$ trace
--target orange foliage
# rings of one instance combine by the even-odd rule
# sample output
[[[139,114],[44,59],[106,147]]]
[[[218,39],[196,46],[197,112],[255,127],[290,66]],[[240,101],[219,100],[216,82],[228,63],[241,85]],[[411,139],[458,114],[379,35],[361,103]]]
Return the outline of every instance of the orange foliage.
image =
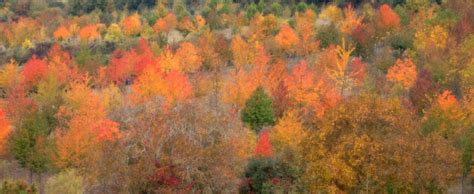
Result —
[[[58,44],[54,44],[47,54],[48,72],[49,74],[53,76],[62,84],[66,84],[69,79],[73,79],[77,76],[78,72],[77,73],[78,70],[73,61],[69,53],[61,50],[60,46]]]
[[[189,42],[183,42],[177,50],[175,54],[175,57],[179,59],[180,63],[180,66],[183,72],[194,72],[196,71],[202,66],[203,60],[199,53],[198,49],[191,43]]]
[[[238,35],[236,35],[232,40],[231,44],[231,48],[233,59],[234,64],[238,70],[240,68],[244,65],[248,65],[251,62],[252,58],[252,51],[250,50],[250,46]]]
[[[9,136],[12,130],[12,128],[4,112],[0,108],[0,155],[2,155],[6,149],[6,145],[8,140],[8,136]]]
[[[314,29],[315,25],[316,15],[313,10],[309,9],[307,9],[303,14],[297,13],[296,18],[296,28],[301,38],[299,41],[298,48],[298,53],[302,55],[306,55],[317,50],[319,46],[319,42],[318,41],[314,39],[315,33]]]
[[[180,20],[178,25],[178,29],[189,32],[194,32],[196,31],[196,27],[195,25],[190,18],[191,17],[186,16]]]
[[[48,73],[48,67],[44,61],[45,60],[38,59],[34,54],[33,57],[27,61],[25,65],[24,66],[22,73],[24,77],[24,81],[28,84],[32,84],[33,85],[37,83],[42,79],[46,77]]]
[[[416,81],[417,73],[416,67],[412,60],[409,58],[403,60],[397,59],[396,64],[389,69],[386,78],[390,81],[395,82],[400,84],[406,89],[410,88],[415,82]]]
[[[71,35],[71,34],[68,28],[64,27],[65,26],[60,26],[53,34],[56,39],[60,40],[64,40],[68,39]]]
[[[291,73],[286,77],[284,81],[285,85],[288,90],[288,94],[295,104],[299,106],[303,106],[303,110],[310,114],[312,112],[318,117],[322,116],[325,112],[325,110],[336,105],[340,98],[335,88],[328,85],[326,80],[322,78],[317,79],[314,73],[308,68],[307,64],[304,61],[292,68]]]
[[[201,28],[205,26],[206,25],[206,21],[202,16],[198,15],[196,16],[195,17],[195,18],[198,28]]]
[[[173,13],[169,13],[164,17],[157,20],[153,27],[153,30],[156,32],[168,32],[176,27],[177,23],[177,19],[175,15]]]
[[[98,26],[95,24],[90,24],[80,29],[79,34],[79,36],[80,40],[85,41],[92,41],[97,39],[101,36],[100,35],[98,31]]]
[[[130,36],[132,35],[136,35],[140,33],[142,26],[139,15],[136,13],[132,15],[124,18],[123,22],[122,20],[123,31],[125,34]]]
[[[168,100],[166,101],[172,104],[176,101],[183,101],[191,96],[192,92],[191,84],[189,83],[188,78],[186,75],[176,71],[172,71],[172,72],[167,73],[164,77],[167,87],[167,89],[163,94],[163,96]]]
[[[361,17],[357,16],[357,14],[354,10],[351,4],[349,4],[344,10],[344,19],[341,24],[340,29],[340,31],[343,33],[350,34],[354,31],[353,30],[361,26],[363,18],[364,17]]]
[[[393,11],[389,5],[385,4],[381,6],[379,10],[379,19],[378,17],[379,24],[381,27],[390,29],[391,28],[398,28],[400,25],[400,19],[398,15]]]
[[[255,151],[255,155],[257,156],[266,157],[272,157],[273,155],[272,147],[270,141],[269,134],[268,130],[263,130],[265,131],[262,131],[259,137]]]
[[[270,61],[271,58],[270,57],[264,46],[260,44],[257,43],[255,46],[255,55],[253,58],[253,63],[255,66],[255,68],[265,68]]]
[[[63,106],[60,107],[57,116],[60,120],[66,120],[67,123],[66,128],[61,128],[56,130],[57,134],[57,142],[58,154],[56,161],[60,167],[75,166],[79,165],[86,160],[84,157],[92,155],[95,151],[96,146],[98,146],[100,142],[113,139],[119,135],[117,123],[111,121],[106,118],[106,110],[102,102],[100,97],[93,92],[89,85],[89,79],[86,75],[86,77],[73,81],[63,97],[65,102]]]
[[[455,96],[453,95],[451,91],[447,90],[446,89],[443,93],[438,96],[437,101],[439,107],[444,111],[448,111],[451,109],[455,108],[459,105],[457,100]]]
[[[92,132],[97,133],[97,140],[100,141],[106,141],[113,140],[118,137],[119,137],[120,133],[118,128],[119,124],[115,122],[108,119],[104,119],[104,120],[95,124],[96,125],[92,127]]]
[[[282,25],[279,32],[275,37],[275,40],[279,47],[284,50],[288,52],[299,42],[299,38],[291,27],[287,25]]]
[[[231,103],[238,109],[242,108],[245,104],[245,101],[249,98],[252,93],[261,82],[262,77],[254,76],[247,72],[243,69],[238,69],[230,75],[230,81],[227,81],[224,87],[223,101],[227,103]]]
[[[132,87],[132,99],[136,102],[142,102],[154,98],[159,97],[163,97],[166,103],[173,105],[177,101],[182,101],[190,97],[192,93],[191,85],[188,80],[187,76],[181,73],[176,71],[172,71],[168,73],[159,72],[159,71],[151,67],[147,67],[143,72],[136,80]]]

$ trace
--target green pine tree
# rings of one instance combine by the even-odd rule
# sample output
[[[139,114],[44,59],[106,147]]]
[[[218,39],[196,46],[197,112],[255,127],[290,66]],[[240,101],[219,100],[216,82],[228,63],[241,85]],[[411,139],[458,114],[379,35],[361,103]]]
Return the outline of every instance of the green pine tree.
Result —
[[[241,114],[242,121],[251,127],[251,129],[255,130],[257,133],[265,126],[274,124],[274,113],[272,107],[272,102],[271,98],[267,95],[262,87],[258,87],[252,94],[250,98],[246,102],[245,107],[242,111],[242,116]]]

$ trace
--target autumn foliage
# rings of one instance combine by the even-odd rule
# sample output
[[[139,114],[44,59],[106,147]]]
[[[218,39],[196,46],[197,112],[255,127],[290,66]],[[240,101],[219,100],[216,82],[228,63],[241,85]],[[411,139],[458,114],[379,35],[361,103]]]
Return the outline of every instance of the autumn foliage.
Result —
[[[433,1],[424,0],[362,1],[246,1],[216,0],[204,1],[106,0],[30,1],[24,0],[0,1],[0,181],[0,193],[451,193],[473,193],[474,177],[474,59],[474,4],[473,0]],[[28,181],[18,185],[12,181]]]
[[[383,4],[379,9],[378,21],[382,28],[386,29],[397,28],[400,26],[400,19],[398,15],[393,11],[389,5],[385,4]]]
[[[12,128],[8,120],[7,119],[5,114],[3,110],[0,109],[0,154],[2,154],[6,151],[6,147],[8,139],[8,137],[10,134],[12,130]]]
[[[409,58],[405,59],[397,59],[395,65],[390,68],[387,73],[387,78],[388,80],[393,82],[398,83],[406,89],[410,88],[415,82],[416,81],[417,73],[416,67],[412,60]]]
[[[271,157],[273,154],[272,147],[270,141],[270,136],[268,131],[266,130],[265,130],[260,133],[259,137],[255,151],[255,155],[257,156],[266,157]]]
[[[35,56],[34,56],[24,65],[22,73],[24,77],[25,82],[29,84],[34,84],[41,80],[41,79],[46,77],[48,72],[48,67],[44,61],[44,60],[39,59]]]

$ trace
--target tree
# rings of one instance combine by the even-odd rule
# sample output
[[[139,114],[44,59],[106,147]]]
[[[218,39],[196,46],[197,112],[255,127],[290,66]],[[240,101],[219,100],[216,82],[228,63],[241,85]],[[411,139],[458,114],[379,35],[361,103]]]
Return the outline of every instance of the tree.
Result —
[[[390,188],[397,192],[416,190],[423,191],[427,185],[433,185],[438,188],[445,188],[460,174],[460,151],[440,135],[434,134],[426,136],[422,135],[419,124],[414,119],[410,110],[404,109],[397,98],[388,99],[371,95],[364,95],[352,98],[326,113],[316,129],[309,131],[302,144],[304,166],[305,170],[303,179],[309,186],[310,192],[323,191],[333,192],[338,191],[371,192],[381,191]]]
[[[68,40],[66,39],[70,38],[71,34],[69,30],[69,29],[64,26],[60,26],[53,34],[56,39],[59,40]]]
[[[241,184],[240,193],[276,193],[281,192],[283,193],[291,191],[289,187],[291,187],[294,182],[296,178],[295,174],[291,167],[286,163],[280,160],[275,159],[271,158],[267,158],[257,157],[250,160],[245,170],[244,175],[244,179]]]
[[[118,42],[124,38],[122,31],[119,25],[114,23],[112,25],[111,23],[107,29],[107,32],[104,38],[107,41],[114,42]]]
[[[272,102],[271,98],[267,95],[262,87],[257,87],[257,88],[246,102],[241,114],[242,120],[245,123],[252,129],[258,132],[265,126],[269,125],[273,125],[274,121],[274,115],[272,107]]]
[[[138,13],[133,14],[133,15],[125,17],[123,21],[122,20],[123,31],[126,35],[131,36],[136,35],[140,33],[142,29],[142,25],[140,19],[140,15],[139,17]]]
[[[49,178],[46,184],[46,193],[64,193],[62,192],[73,194],[79,194],[84,192],[83,176],[82,178],[75,169],[67,169]]]
[[[255,151],[255,156],[260,157],[272,157],[273,155],[272,146],[270,142],[269,131],[267,130],[263,130],[265,131],[261,131],[257,144]]]
[[[399,59],[398,58],[395,64],[395,65],[391,67],[388,71],[386,76],[388,80],[396,83],[401,85],[403,88],[408,89],[415,83],[417,76],[417,72],[416,67],[412,60],[409,58],[403,60]]]
[[[163,32],[167,33],[176,27],[178,23],[176,16],[172,13],[170,13],[166,15],[166,16],[159,19],[156,22],[153,26],[153,30],[157,33],[159,32]]]
[[[291,53],[294,48],[299,41],[299,38],[291,27],[287,25],[282,25],[279,32],[275,37],[275,40],[279,47],[286,52]]]
[[[6,148],[9,136],[12,131],[12,127],[9,122],[3,110],[0,109],[0,155],[2,155],[6,150]]]
[[[293,110],[289,110],[289,111],[285,113],[283,117],[279,119],[276,125],[271,129],[270,134],[270,139],[275,148],[276,151],[281,153],[286,152],[297,152],[302,141],[305,135],[305,131],[302,124],[301,120],[297,114],[297,112]]]
[[[44,60],[40,59],[39,59],[34,55],[24,66],[22,73],[24,77],[24,81],[29,85],[34,85],[40,81],[41,79],[45,78],[48,72],[48,68]]]
[[[251,63],[252,59],[252,54],[251,56],[252,51],[250,50],[250,46],[240,37],[242,36],[236,35],[232,40],[231,45],[231,49],[233,58],[233,62],[235,66],[237,69],[241,68],[245,65],[247,65]]]
[[[201,56],[199,54],[198,48],[193,44],[189,42],[184,42],[182,43],[181,43],[179,48],[176,51],[175,56],[179,59],[180,63],[180,67],[183,72],[193,73],[200,69],[201,65],[202,67],[203,60]]]
[[[98,31],[98,26],[95,24],[92,24],[85,26],[79,30],[79,36],[80,40],[85,42],[89,41],[93,41],[101,37]]]
[[[360,58],[356,58],[351,64],[350,56],[352,52],[356,49],[350,45],[346,47],[345,39],[342,40],[342,45],[338,45],[335,50],[336,57],[336,61],[334,66],[327,66],[327,72],[329,76],[336,84],[339,88],[341,97],[343,95],[346,88],[352,89],[355,86],[362,80],[365,73],[365,66],[360,60]]]
[[[35,112],[25,117],[26,118],[19,128],[14,132],[10,140],[10,152],[22,167],[28,169],[30,172],[30,185],[32,182],[33,173],[39,174],[40,190],[42,190],[43,186],[41,178],[41,174],[46,172],[49,168],[51,164],[52,149],[53,149],[52,143],[48,136],[52,131],[54,126],[49,123],[44,115],[40,112]]]
[[[384,4],[379,8],[378,19],[378,23],[382,29],[388,30],[389,29],[399,28],[400,24],[400,18],[397,14],[397,13],[393,11],[389,5],[385,4]]]

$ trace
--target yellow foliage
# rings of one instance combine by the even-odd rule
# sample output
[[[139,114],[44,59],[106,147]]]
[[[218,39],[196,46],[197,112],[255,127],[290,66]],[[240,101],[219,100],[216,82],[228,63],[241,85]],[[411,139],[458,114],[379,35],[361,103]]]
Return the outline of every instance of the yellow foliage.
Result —
[[[343,17],[342,15],[342,11],[335,5],[329,5],[323,9],[319,15],[319,19],[321,19],[329,21],[333,23],[337,23],[341,21]]]
[[[1,69],[0,70],[0,87],[5,88],[10,88],[17,84],[21,82],[23,78],[22,74],[20,72],[18,65],[12,60]]]
[[[433,27],[422,28],[415,33],[415,38],[414,42],[415,48],[416,48],[423,51],[423,50],[432,49],[433,47],[442,49],[446,47],[446,45],[448,38],[448,33],[446,29],[439,25],[437,25]]]
[[[247,65],[251,63],[252,59],[252,52],[248,43],[243,40],[240,35],[236,35],[232,40],[230,49],[231,48],[233,59],[234,64],[238,70],[239,69],[244,65]]]
[[[292,110],[286,112],[284,116],[278,120],[278,122],[274,128],[270,132],[270,139],[274,148],[275,148],[277,152],[281,152],[287,150],[292,151],[296,151],[301,142],[304,137],[305,133],[303,126],[298,116],[296,111]]]

